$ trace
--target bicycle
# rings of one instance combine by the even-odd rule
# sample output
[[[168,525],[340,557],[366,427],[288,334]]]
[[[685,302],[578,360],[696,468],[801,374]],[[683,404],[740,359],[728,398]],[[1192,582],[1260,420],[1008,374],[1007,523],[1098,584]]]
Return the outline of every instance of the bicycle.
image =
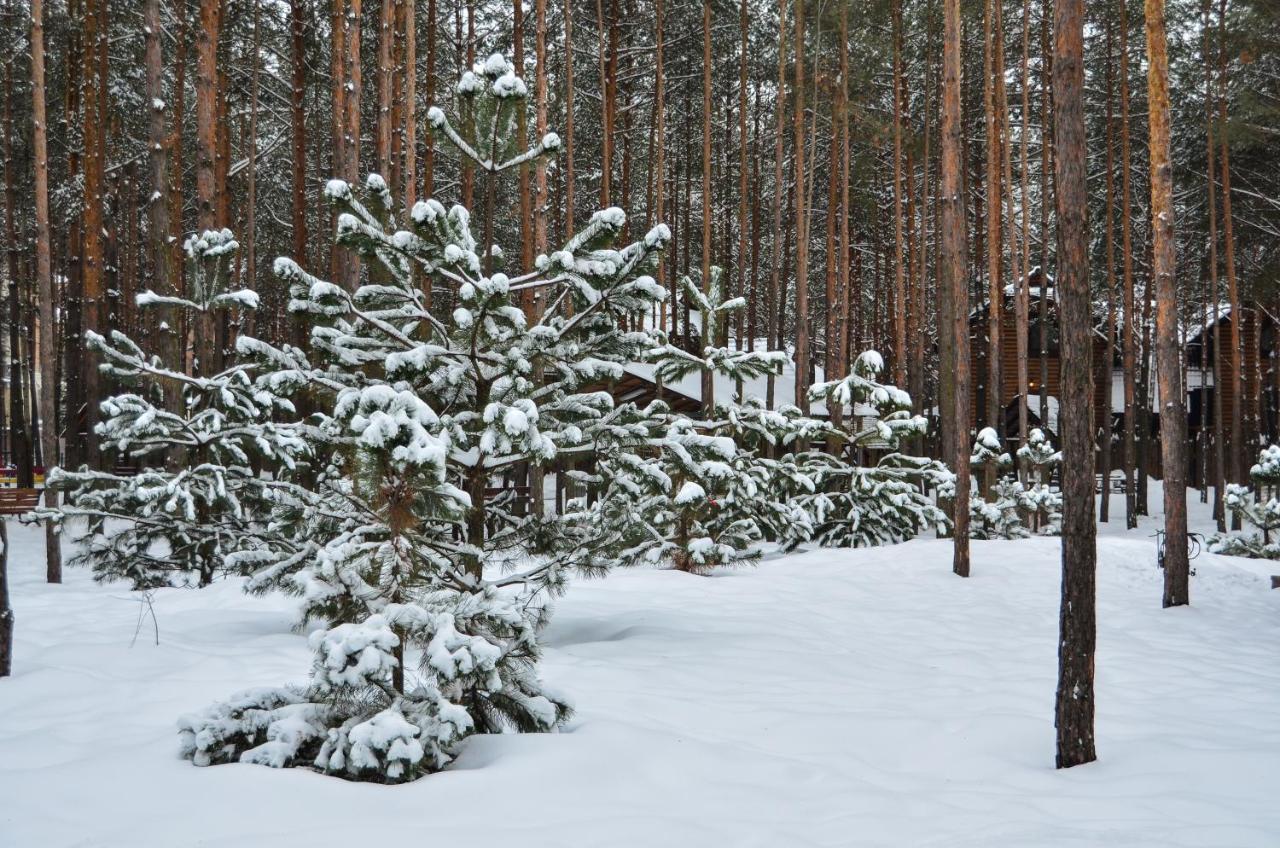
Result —
[[[1195,532],[1187,532],[1188,544],[1188,561],[1196,559],[1201,553],[1203,541],[1203,535]],[[1157,549],[1157,564],[1160,569],[1164,570],[1165,552],[1165,531],[1159,530],[1152,534],[1156,539]],[[1189,574],[1193,577],[1196,573],[1194,568],[1189,568]]]

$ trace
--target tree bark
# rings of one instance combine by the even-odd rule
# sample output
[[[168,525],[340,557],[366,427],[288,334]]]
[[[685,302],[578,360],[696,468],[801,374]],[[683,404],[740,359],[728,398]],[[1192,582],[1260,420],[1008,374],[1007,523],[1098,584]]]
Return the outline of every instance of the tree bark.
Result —
[[[1084,116],[1083,0],[1055,0],[1053,83],[1056,204],[1058,227],[1058,288],[1062,371],[1059,421],[1062,456],[1063,523],[1062,528],[1062,589],[1059,636],[1059,675],[1056,706],[1057,768],[1067,768],[1096,760],[1094,733],[1095,572],[1096,568],[1092,419],[1093,382],[1091,364],[1092,333],[1088,259],[1086,136]]]
[[[1165,520],[1164,607],[1186,605],[1189,601],[1189,569],[1187,539],[1185,434],[1186,418],[1182,380],[1182,351],[1179,338],[1178,304],[1175,275],[1176,259],[1174,235],[1173,168],[1170,152],[1169,72],[1163,0],[1145,0],[1148,65],[1148,99],[1149,109],[1153,254],[1157,304],[1156,350],[1161,409],[1161,448]]]
[[[949,457],[956,474],[954,510],[953,571],[961,577],[969,577],[969,495],[970,487],[969,450],[970,350],[968,324],[968,290],[964,224],[964,199],[961,186],[962,155],[961,72],[962,62],[960,0],[944,0],[943,90],[941,109],[941,140],[940,209],[941,215],[940,286],[948,300],[947,313],[950,317],[950,348],[954,358],[954,386],[949,430],[952,438]]]
[[[1003,292],[1001,267],[1002,249],[1000,146],[995,98],[995,75],[1003,72],[1003,61],[995,56],[993,17],[1001,13],[996,6],[1001,0],[986,0],[984,7],[984,110],[986,133],[986,225],[988,298],[986,415],[987,425],[1000,431],[1002,406],[1001,399],[1001,332]],[[994,466],[989,466],[984,486],[989,493],[994,488],[996,471]]]
[[[741,0],[739,21],[740,37],[739,66],[739,164],[738,253],[736,270],[738,283],[737,289],[740,296],[747,296],[748,244],[748,184],[749,180],[747,123],[748,117],[747,85],[749,40],[748,33],[749,16],[747,0]],[[739,350],[742,346],[743,329],[742,324],[743,314],[740,310],[737,316],[737,331],[735,335]]]
[[[223,11],[222,0],[200,0],[200,17],[201,25],[197,34],[197,72],[196,77],[197,113],[197,192],[198,226],[201,231],[218,229],[221,223],[217,216],[219,200],[217,193],[216,169],[218,128],[217,87],[217,51]]]
[[[907,362],[906,289],[904,259],[904,218],[902,180],[902,125],[904,120],[905,78],[903,66],[902,0],[893,0],[892,11],[893,71],[893,134],[894,142],[893,165],[894,228],[895,246],[894,295],[895,308],[894,317],[894,381],[899,386],[905,386],[907,381]]]
[[[415,2],[407,2],[402,12],[403,28],[403,122],[401,131],[403,160],[402,172],[404,209],[412,209],[417,200],[417,120],[416,115],[417,93],[417,10]],[[429,15],[434,27],[434,13]]]
[[[104,197],[103,192],[106,118],[104,97],[106,89],[105,30],[107,0],[89,0],[86,4],[83,51],[84,66],[88,71],[84,81],[84,218],[83,247],[81,256],[83,294],[81,304],[81,319],[84,330],[102,333],[104,329],[105,298],[103,256]],[[93,466],[99,462],[97,438],[95,428],[98,418],[98,405],[102,399],[102,382],[95,357],[87,353],[77,365],[82,368],[86,417],[86,458]]]
[[[291,246],[294,260],[305,265],[308,257],[307,200],[306,196],[307,162],[306,116],[305,109],[306,73],[304,0],[290,0],[291,64],[291,182]],[[304,350],[307,342],[306,322],[295,317],[292,322],[292,342]]]
[[[848,338],[848,327],[850,315],[850,229],[849,190],[851,159],[848,94],[849,77],[848,21],[849,3],[841,4],[840,19],[840,66],[837,116],[840,148],[839,180],[840,184],[839,258],[837,262],[840,299],[838,306],[836,327],[838,338],[835,373],[826,375],[827,380],[842,379],[848,372],[849,359]],[[924,195],[928,194],[928,121],[927,100],[929,92],[926,84]],[[833,411],[833,419],[839,424],[840,411]]]
[[[163,81],[162,26],[159,0],[147,0],[144,12],[146,88],[149,113],[148,146],[151,191],[147,204],[151,240],[152,286],[157,293],[167,296],[176,295],[174,282],[180,272],[176,262],[177,256],[170,248],[171,229],[169,215],[170,182],[168,157],[169,137]],[[182,366],[178,334],[180,322],[173,310],[165,309],[162,313],[164,325],[157,327],[156,350],[165,366],[180,370]],[[172,411],[177,410],[181,399],[177,388],[165,386],[165,406]]]
[[[55,315],[55,289],[52,274],[48,176],[46,95],[43,0],[32,0],[31,15],[33,153],[36,226],[36,269],[39,312],[37,349],[32,351],[32,357],[38,358],[40,373],[39,411],[42,460],[46,477],[59,460],[59,443],[57,427],[57,395]],[[51,524],[46,524],[46,578],[48,583],[60,583],[62,579],[60,537]],[[45,506],[57,508],[59,496],[54,488],[46,486],[44,492]],[[0,602],[0,617],[9,609],[6,598]],[[11,634],[13,616],[10,612],[7,626]],[[0,595],[8,591],[0,585]],[[0,658],[0,668],[6,664]],[[5,579],[0,572],[0,583]]]
[[[1219,162],[1222,184],[1222,223],[1223,227],[1225,267],[1230,315],[1229,320],[1230,338],[1231,404],[1227,413],[1230,423],[1228,481],[1243,485],[1247,480],[1242,420],[1245,412],[1242,405],[1243,393],[1243,358],[1241,340],[1241,328],[1244,320],[1236,271],[1231,186],[1230,148],[1225,129],[1227,121],[1225,24],[1227,0],[1221,0],[1219,22],[1219,151]],[[1232,529],[1238,530],[1239,518],[1233,518]]]
[[[1105,388],[1103,392],[1106,402],[1103,422],[1098,422],[1101,441],[1102,488],[1100,493],[1099,522],[1109,522],[1110,502],[1110,474],[1113,462],[1111,433],[1114,348],[1116,326],[1114,248],[1114,127],[1113,32],[1112,19],[1108,13],[1105,25],[1106,52],[1105,73],[1106,80],[1105,159],[1105,266],[1107,297],[1107,312],[1106,361],[1104,371]]]
[[[344,49],[343,76],[346,85],[343,147],[344,158],[340,177],[353,186],[358,185],[360,177],[361,103],[362,79],[361,42],[362,0],[348,0],[349,5],[343,21],[343,45]],[[338,282],[353,292],[358,282],[359,262],[355,252],[345,249],[339,249],[341,273]]]
[[[16,166],[13,146],[15,134],[13,101],[15,94],[15,81],[13,77],[13,61],[5,65],[4,84],[4,116],[5,216],[8,268],[9,327],[9,437],[10,459],[16,469],[16,483],[19,488],[30,488],[34,486],[30,437],[23,399],[23,383],[21,345],[22,314],[20,293],[22,273],[18,261],[19,247],[15,220],[16,192]],[[12,11],[10,4],[6,2],[6,11]]]
[[[8,585],[8,539],[7,528],[4,522],[0,522],[0,678],[10,676],[12,672],[12,658],[15,617],[10,605]],[[34,0],[37,4],[41,0]]]
[[[1216,120],[1216,110],[1212,88],[1213,64],[1209,59],[1209,41],[1210,35],[1209,0],[1203,0],[1202,23],[1204,34],[1203,58],[1205,73],[1207,192],[1209,242],[1209,281],[1212,304],[1212,319],[1202,334],[1201,343],[1203,368],[1203,352],[1212,344],[1214,439],[1214,482],[1215,496],[1213,512],[1219,532],[1226,532],[1226,526],[1223,502],[1227,460],[1225,440],[1224,411],[1222,384],[1222,354],[1220,324],[1220,295],[1217,248],[1218,244],[1216,180],[1214,125]]]
[[[783,252],[778,250],[779,243],[784,240],[782,216],[786,201],[784,188],[785,158],[784,141],[787,110],[786,93],[786,67],[788,35],[787,20],[787,5],[784,1],[779,8],[778,64],[777,93],[774,107],[775,113],[772,243],[771,273],[766,298],[765,321],[769,348],[773,349],[776,339],[781,333],[781,310],[777,308],[782,284]],[[766,408],[773,410],[775,403],[775,377],[771,373],[766,379]]]
[[[1121,118],[1121,237],[1123,300],[1122,364],[1124,376],[1124,411],[1123,454],[1126,501],[1126,528],[1131,529],[1137,528],[1137,417],[1140,413],[1136,407],[1137,345],[1137,313],[1132,262],[1132,244],[1130,199],[1131,195],[1130,180],[1131,165],[1129,119],[1129,97],[1128,20],[1126,3],[1120,2],[1119,39],[1120,61],[1119,79]]]
[[[563,12],[564,23],[565,101],[565,164],[564,187],[564,236],[566,240],[574,234],[575,185],[574,162],[574,75],[572,29],[572,20],[573,0],[565,0]]]
[[[712,19],[711,0],[703,0],[703,98],[702,102],[703,122],[702,173],[702,241],[701,286],[704,293],[709,292],[712,243],[712,223],[713,211],[711,205],[712,128],[711,115],[712,70],[711,57]],[[711,419],[715,403],[713,377],[710,369],[702,368],[701,373],[701,397],[704,413]],[[703,314],[701,318],[700,344],[701,350],[716,344],[718,340],[709,338],[707,332],[709,316]]]
[[[392,187],[392,133],[393,129],[392,110],[392,80],[394,73],[392,50],[394,15],[394,0],[382,0],[379,9],[378,26],[376,87],[378,98],[375,128],[375,161],[378,172]]]
[[[655,0],[655,71],[654,94],[655,98],[654,191],[655,223],[665,223],[665,201],[666,171],[665,150],[666,146],[665,101],[665,12],[663,0]],[[658,329],[675,334],[674,318],[675,314],[674,305],[677,290],[673,274],[672,282],[668,290],[668,297],[662,301],[659,307]],[[656,281],[660,287],[666,287],[666,258],[660,254],[655,271]]]
[[[808,271],[809,249],[808,212],[805,161],[805,69],[805,0],[796,0],[794,75],[793,87],[794,95],[793,119],[794,123],[794,139],[796,228],[795,357],[795,404],[807,415],[809,408],[807,393],[809,382],[810,356],[808,322]]]

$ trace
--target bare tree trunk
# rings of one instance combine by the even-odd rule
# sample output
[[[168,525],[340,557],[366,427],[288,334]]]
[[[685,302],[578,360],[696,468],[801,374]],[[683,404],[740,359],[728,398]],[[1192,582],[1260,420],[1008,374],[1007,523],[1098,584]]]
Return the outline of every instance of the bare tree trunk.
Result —
[[[765,321],[769,347],[773,347],[776,339],[781,333],[781,310],[777,308],[782,283],[783,255],[777,248],[783,232],[782,214],[785,202],[784,179],[785,154],[784,150],[785,122],[787,111],[786,95],[787,23],[787,5],[784,1],[779,8],[778,64],[777,93],[775,105],[773,205],[771,274],[768,288]],[[775,403],[775,378],[771,373],[766,379],[766,408],[773,410]]]
[[[572,0],[565,0],[563,13],[564,21],[565,103],[565,172],[564,181],[565,239],[572,237],[574,230],[574,211],[575,207],[574,184],[574,81],[572,27]]]
[[[848,326],[850,315],[850,227],[849,223],[850,139],[848,96],[849,73],[848,24],[849,3],[841,5],[840,18],[840,86],[837,99],[837,119],[839,123],[840,158],[839,172],[840,186],[839,258],[837,262],[840,298],[837,308],[838,319],[836,325],[838,340],[835,372],[826,376],[827,380],[841,379],[847,374],[849,365]],[[926,84],[924,195],[928,193],[928,120],[927,101],[929,92]],[[839,412],[833,412],[833,419],[839,424]]]
[[[1021,381],[1026,377],[1025,369],[1027,341],[1023,319],[1027,308],[1025,270],[1019,267],[1018,244],[1013,203],[1012,155],[1011,123],[1009,117],[1007,87],[1005,79],[1003,6],[997,2],[994,19],[994,39],[995,61],[994,97],[997,110],[1002,192],[1007,225],[1005,229],[1011,282],[1014,293],[1015,319],[1016,376],[1018,380],[1019,406],[1019,444],[1025,444],[1027,433],[1025,383]],[[997,421],[1003,424],[1003,404]]]
[[[901,0],[893,0],[892,11],[893,68],[893,115],[894,149],[893,160],[895,241],[894,314],[894,380],[897,385],[905,387],[907,380],[907,364],[906,289],[904,259],[904,217],[902,187],[902,125],[904,120],[905,80],[902,54],[903,50],[902,15]]]
[[[1020,200],[1021,252],[1018,313],[1020,344],[1018,355],[1018,376],[1021,401],[1019,413],[1019,439],[1025,444],[1027,436],[1030,383],[1029,379],[1030,261],[1030,232],[1031,226],[1029,210],[1029,136],[1030,82],[1029,69],[1031,24],[1030,0],[1024,0],[1022,22],[1021,103],[1020,152]],[[1042,291],[1046,284],[1042,279],[1041,285]]]
[[[1106,52],[1105,74],[1106,80],[1106,110],[1105,133],[1106,138],[1105,211],[1105,265],[1108,315],[1106,345],[1106,360],[1104,372],[1106,405],[1103,420],[1100,424],[1102,477],[1099,511],[1099,522],[1108,522],[1110,509],[1110,474],[1112,466],[1111,407],[1116,320],[1115,301],[1114,238],[1114,115],[1113,104],[1114,90],[1113,67],[1113,29],[1111,17],[1107,13],[1105,26]]]
[[[215,163],[217,152],[217,51],[222,18],[222,0],[200,0],[200,28],[197,34],[197,180],[198,226],[203,231],[217,229],[220,223],[217,217],[218,202]]]
[[[403,57],[404,61],[403,120],[403,168],[402,172],[404,207],[411,210],[417,200],[417,121],[416,117],[417,85],[417,11],[415,2],[408,2],[403,12]],[[428,13],[434,28],[434,8]]]
[[[940,287],[948,300],[947,312],[950,317],[950,348],[954,357],[954,387],[950,429],[952,440],[948,455],[956,474],[954,510],[953,572],[962,577],[969,577],[969,500],[970,484],[968,432],[970,389],[970,359],[968,321],[968,293],[964,225],[964,199],[961,186],[962,155],[961,72],[962,61],[960,0],[944,0],[944,18],[943,89],[941,109],[940,239]]]
[[[1214,125],[1216,120],[1216,111],[1212,89],[1213,65],[1209,60],[1209,34],[1211,30],[1209,15],[1209,0],[1203,0],[1202,25],[1204,33],[1205,96],[1206,110],[1207,197],[1209,238],[1209,276],[1212,304],[1212,320],[1201,336],[1202,353],[1211,343],[1212,355],[1214,410],[1214,483],[1215,495],[1213,513],[1219,532],[1226,532],[1226,526],[1223,501],[1224,485],[1227,475],[1222,374],[1223,353],[1220,328],[1220,296],[1217,249],[1218,243],[1216,181]]]
[[[426,103],[434,106],[436,78],[436,67],[438,55],[437,46],[437,0],[427,0],[427,61],[425,85]],[[427,128],[425,139],[423,196],[428,199],[433,197],[435,192],[435,143],[434,134]],[[430,289],[428,284],[426,302],[429,308],[431,302]],[[410,15],[411,19],[415,19],[415,10],[411,8]]]
[[[250,109],[248,139],[245,209],[245,260],[250,288],[256,289],[257,249],[257,221],[256,217],[257,191],[258,126],[260,57],[260,27],[261,5],[254,3],[252,18],[252,63],[250,75]]]
[[[1241,485],[1246,481],[1246,462],[1242,424],[1244,415],[1242,378],[1243,364],[1241,333],[1243,318],[1236,272],[1231,187],[1230,147],[1226,134],[1227,115],[1225,35],[1226,0],[1221,0],[1219,23],[1219,132],[1218,137],[1220,148],[1219,164],[1222,183],[1222,219],[1224,235],[1225,266],[1230,314],[1230,362],[1231,404],[1227,414],[1230,421],[1228,480]],[[1232,529],[1239,529],[1238,518],[1233,518]]]
[[[1055,0],[1053,85],[1054,95],[1054,131],[1058,234],[1058,297],[1061,326],[1062,393],[1059,420],[1062,455],[1063,524],[1062,531],[1062,587],[1059,646],[1059,675],[1056,706],[1057,768],[1067,768],[1095,760],[1093,675],[1096,634],[1095,609],[1096,548],[1093,498],[1092,377],[1092,331],[1088,260],[1086,137],[1084,117],[1083,0]]]
[[[546,57],[546,0],[535,0],[535,134],[540,141],[548,131],[548,87]],[[535,194],[532,211],[532,254],[545,255],[547,248],[547,235],[546,220],[548,201],[548,192],[546,160],[540,157],[535,165],[534,176]],[[540,519],[545,513],[544,484],[545,471],[539,463],[530,467],[529,479],[532,514]],[[540,289],[530,298],[532,315],[536,319],[540,317],[544,308]]]
[[[189,20],[185,3],[181,3],[176,10],[179,20],[179,26],[175,50],[174,97],[174,106],[171,118],[169,146],[171,155],[169,205],[170,231],[170,267],[175,271],[170,283],[175,292],[185,293],[186,287],[182,272],[182,244],[185,227],[184,217],[186,194],[184,190],[184,148],[183,129],[186,118],[186,97],[185,92],[188,60]],[[186,327],[184,323],[175,329],[177,336],[177,355],[181,370],[185,369]]]
[[[33,358],[38,357],[40,372],[40,392],[39,397],[41,449],[45,475],[59,462],[59,442],[57,428],[57,395],[55,313],[55,290],[52,275],[48,177],[46,96],[43,0],[32,0],[31,13],[32,95],[33,144],[36,229],[36,267],[39,313],[37,349],[32,351]],[[45,524],[46,582],[61,583],[62,565],[59,536],[51,524]],[[8,605],[4,571],[0,568],[0,620],[0,630],[7,630],[7,636],[0,633],[0,643],[11,641],[13,621]],[[45,506],[57,508],[58,492],[47,485],[44,491]],[[0,670],[7,673],[8,656],[0,656]],[[4,554],[7,565],[7,543]],[[0,647],[0,655],[7,652]]]
[[[180,272],[175,255],[168,242],[171,230],[169,216],[170,181],[168,167],[168,126],[163,81],[162,26],[159,0],[147,0],[144,13],[146,82],[149,111],[148,151],[152,190],[147,203],[151,236],[152,282],[155,291],[168,297],[176,294],[174,282]],[[165,309],[163,326],[157,327],[157,351],[165,366],[179,370],[183,367],[178,334],[180,323],[171,310]],[[165,386],[165,400],[167,409],[177,410],[180,402],[180,392],[175,387]]]
[[[748,116],[747,83],[748,49],[748,31],[749,17],[747,0],[741,0],[739,20],[740,35],[739,76],[739,164],[738,259],[737,263],[738,295],[747,296],[748,206],[747,196],[749,179],[747,122]],[[742,349],[742,311],[737,316],[737,331],[735,335],[739,349]]]
[[[527,162],[520,165],[518,171],[518,200],[520,223],[521,269],[533,268],[534,251],[533,246],[532,198],[530,192],[530,167]],[[513,0],[512,6],[513,22],[513,59],[517,74],[524,76],[524,0]],[[528,146],[526,109],[520,109],[517,114],[516,145],[518,150],[525,150]],[[533,292],[531,290],[525,299],[526,310],[531,312]]]
[[[102,239],[104,219],[104,201],[103,192],[106,120],[104,94],[106,90],[105,27],[107,0],[89,0],[86,4],[83,51],[85,68],[90,72],[85,76],[84,149],[84,227],[82,261],[83,281],[82,320],[85,331],[104,332],[105,298]],[[98,406],[102,399],[102,383],[94,356],[87,356],[78,364],[83,370],[87,425],[86,456],[90,464],[97,465],[99,461],[97,438],[94,428],[98,419]]]
[[[14,62],[10,61],[5,66],[4,81],[4,106],[5,224],[8,266],[9,326],[9,436],[10,458],[16,469],[16,484],[20,489],[34,486],[31,456],[31,448],[23,399],[23,387],[21,347],[21,274],[18,258],[19,249],[15,218],[16,194],[16,166],[13,148],[15,133],[13,102],[16,82],[13,77]],[[6,11],[12,12],[10,4],[6,2]]]
[[[361,54],[361,42],[362,0],[348,0],[349,5],[343,21],[343,45],[344,49],[343,76],[347,91],[344,97],[343,160],[340,177],[354,186],[358,184],[360,163],[362,69]],[[338,282],[349,290],[354,290],[358,281],[358,258],[352,250],[339,249],[341,273]]]
[[[394,0],[381,0],[379,9],[378,26],[376,87],[378,99],[375,126],[375,162],[379,174],[392,185],[391,163],[392,153],[392,80],[394,73],[392,49],[394,14]]]
[[[714,213],[711,205],[712,107],[712,66],[711,53],[712,23],[711,0],[703,0],[703,99],[702,103],[703,119],[702,178],[702,242],[701,285],[704,293],[709,291],[712,242],[712,218]],[[709,419],[712,415],[715,402],[713,376],[709,369],[703,368],[701,372],[701,399],[704,411]],[[707,332],[709,316],[703,314],[700,335],[700,344],[703,349],[716,344],[718,340],[709,338]]]
[[[63,289],[63,314],[61,318],[63,365],[62,371],[65,384],[65,412],[63,426],[67,433],[62,461],[72,468],[85,460],[86,447],[80,435],[85,403],[82,360],[84,355],[83,336],[84,320],[82,304],[83,291],[82,235],[83,215],[81,210],[71,221],[66,240],[66,282]],[[68,56],[81,57],[81,61],[68,62],[64,104],[64,130],[73,140],[77,129],[83,126],[82,119],[83,70],[84,66],[83,32],[86,18],[80,0],[68,0],[68,18],[72,24],[68,37]],[[73,181],[81,174],[81,152],[78,144],[68,146],[66,168],[69,181]]]
[[[809,240],[805,161],[805,68],[805,0],[796,0],[794,75],[793,87],[794,93],[794,140],[796,225],[795,364],[795,403],[806,414],[809,409],[807,393],[809,382],[810,356],[808,324],[808,280]]]
[[[1123,454],[1126,500],[1126,527],[1132,529],[1137,527],[1137,417],[1139,413],[1136,407],[1137,345],[1137,312],[1132,263],[1130,164],[1129,101],[1128,17],[1125,3],[1121,1],[1119,20],[1121,139],[1121,237],[1123,300],[1122,366],[1124,375],[1124,413]]]
[[[218,230],[225,222],[218,216],[222,203],[219,193],[219,114],[217,50],[222,17],[222,0],[201,0],[200,8],[201,24],[197,37],[196,109],[197,115],[197,202],[199,231]],[[194,328],[197,368],[197,373],[206,376],[216,371],[215,324],[211,315],[201,313]],[[193,293],[196,299],[208,296],[208,292]]]
[[[613,54],[610,48],[612,44],[611,33],[612,25],[606,26],[603,0],[596,0],[598,34],[598,60],[602,101],[602,133],[601,178],[599,194],[599,203],[601,208],[610,207],[614,133],[614,97],[615,91],[611,71]]]
[[[987,0],[984,4],[984,111],[986,131],[986,209],[988,300],[986,419],[989,426],[1000,430],[1002,406],[1001,399],[1001,329],[1003,292],[1001,266],[1003,242],[1001,232],[1001,200],[1000,143],[995,98],[995,74],[1004,72],[1002,57],[995,57],[992,17],[1002,12],[995,7],[999,0]],[[995,466],[988,466],[984,488],[989,492],[995,487]]]
[[[0,678],[10,676],[12,672],[12,659],[15,617],[10,605],[7,573],[9,556],[7,527],[4,522],[0,522]],[[33,0],[38,4],[40,0]]]
[[[1054,202],[1051,193],[1051,164],[1052,144],[1041,143],[1040,199],[1041,281],[1038,302],[1038,316],[1041,329],[1049,327],[1049,253],[1050,247],[1049,212]],[[1044,5],[1041,17],[1041,97],[1043,137],[1051,134],[1052,110],[1052,88],[1051,84],[1052,58],[1049,21],[1052,13],[1051,7]],[[1048,388],[1049,378],[1048,355],[1048,331],[1041,331],[1039,335],[1039,415],[1042,425],[1048,426]]]
[[[305,103],[306,73],[304,0],[290,0],[291,51],[291,150],[292,192],[291,221],[293,258],[300,263],[307,262],[308,244],[306,182],[307,147]],[[292,341],[297,346],[304,349],[307,342],[306,322],[295,318],[292,324]]]
[[[1187,539],[1185,434],[1186,422],[1182,378],[1177,295],[1175,276],[1176,264],[1174,235],[1173,168],[1170,154],[1169,91],[1168,59],[1164,15],[1164,0],[1144,0],[1147,39],[1153,253],[1157,306],[1156,350],[1161,409],[1161,451],[1165,518],[1164,607],[1186,605],[1189,601],[1189,571]]]
[[[654,161],[655,183],[654,191],[655,223],[665,223],[665,193],[666,175],[665,152],[666,145],[665,104],[665,13],[663,0],[655,0],[655,41],[656,45],[654,90],[655,96],[655,128]],[[677,290],[672,274],[672,283],[669,289],[669,297],[660,303],[658,329],[674,333],[674,303]],[[659,256],[655,274],[660,287],[666,285],[666,264],[664,256]],[[672,323],[668,324],[668,313],[669,309]]]

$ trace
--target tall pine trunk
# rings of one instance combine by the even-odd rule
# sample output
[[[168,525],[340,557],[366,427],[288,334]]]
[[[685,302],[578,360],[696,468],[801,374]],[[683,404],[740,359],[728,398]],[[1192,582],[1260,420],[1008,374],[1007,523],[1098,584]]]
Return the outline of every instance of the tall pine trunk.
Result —
[[[1126,528],[1137,528],[1137,418],[1140,413],[1136,405],[1137,353],[1137,314],[1132,259],[1130,163],[1129,98],[1128,18],[1126,0],[1121,0],[1119,18],[1119,80],[1121,120],[1121,247],[1123,273],[1122,367],[1124,378],[1124,410],[1123,455],[1126,501]]]
[[[1116,326],[1114,250],[1114,132],[1113,29],[1111,16],[1107,14],[1105,26],[1106,56],[1105,66],[1106,90],[1105,146],[1105,191],[1104,254],[1107,300],[1106,360],[1104,370],[1105,387],[1103,394],[1106,400],[1103,421],[1097,422],[1100,434],[1102,487],[1100,493],[1099,522],[1110,522],[1110,479],[1113,462],[1111,417],[1112,411],[1113,369]]]
[[[55,313],[55,289],[52,275],[48,177],[46,92],[43,0],[32,0],[31,48],[33,145],[36,228],[36,268],[39,318],[37,343],[31,357],[38,357],[40,373],[39,412],[41,453],[46,477],[59,460],[59,441],[58,436]],[[62,578],[60,538],[51,524],[45,524],[46,578],[49,583],[60,583]],[[58,505],[58,492],[47,485],[43,493],[46,506],[53,508]],[[7,600],[0,598],[0,617],[8,610]],[[7,627],[13,628],[11,616]],[[0,658],[0,668],[6,665]],[[0,595],[6,591],[0,586]]]
[[[944,0],[943,89],[941,111],[941,169],[940,180],[941,242],[939,276],[941,289],[948,301],[946,311],[950,318],[950,349],[953,355],[955,375],[951,410],[949,459],[955,472],[953,571],[961,577],[969,577],[969,499],[970,483],[969,460],[970,353],[968,316],[969,310],[963,193],[961,182],[962,161],[961,42],[960,0]]]
[[[1178,304],[1175,275],[1176,261],[1174,235],[1173,170],[1170,152],[1169,74],[1163,0],[1145,0],[1147,42],[1153,253],[1157,305],[1156,348],[1160,400],[1162,469],[1165,519],[1164,607],[1186,605],[1189,601],[1189,572],[1187,540],[1185,431],[1186,419],[1182,381],[1182,349],[1179,340]]]
[[[300,263],[307,261],[308,245],[306,181],[307,150],[305,96],[306,88],[305,13],[303,0],[290,0],[291,76],[290,110],[291,118],[291,240],[293,258]],[[296,315],[291,324],[292,340],[296,346],[305,349],[308,337],[305,320]]]
[[[83,51],[85,70],[83,139],[84,153],[84,225],[81,263],[83,276],[82,283],[81,321],[84,331],[104,333],[105,294],[103,252],[106,103],[106,0],[90,0],[86,3]],[[85,404],[86,439],[86,461],[95,466],[100,462],[95,426],[98,419],[98,405],[102,399],[102,382],[95,357],[86,353],[78,364],[82,368]]]
[[[796,0],[794,73],[793,88],[794,96],[793,119],[794,123],[795,199],[796,288],[795,295],[795,403],[804,413],[809,411],[808,396],[810,360],[808,316],[808,271],[809,249],[808,211],[805,162],[805,43],[805,0]]]
[[[1062,456],[1063,521],[1062,526],[1062,589],[1059,635],[1059,672],[1056,707],[1058,769],[1095,761],[1093,680],[1096,633],[1095,610],[1096,549],[1095,539],[1092,416],[1093,397],[1091,296],[1089,291],[1086,147],[1084,112],[1083,0],[1055,0],[1053,81],[1056,200],[1058,239],[1058,288],[1062,371],[1059,421]]]

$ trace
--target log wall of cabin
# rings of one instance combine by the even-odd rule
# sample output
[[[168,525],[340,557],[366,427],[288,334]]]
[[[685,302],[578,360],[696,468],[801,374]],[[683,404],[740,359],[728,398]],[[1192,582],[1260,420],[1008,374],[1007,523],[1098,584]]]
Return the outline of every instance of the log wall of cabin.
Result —
[[[976,390],[971,393],[970,410],[972,423],[975,429],[988,426],[986,384],[988,372],[988,342],[985,316],[972,324],[970,366]],[[1007,305],[1002,316],[1001,337],[1001,406],[1006,409],[1018,393],[1018,374],[1016,313]],[[1112,360],[1106,355],[1106,340],[1095,335],[1093,342],[1094,404],[1094,430],[1098,429],[1107,418],[1109,411],[1109,400],[1105,379]],[[1039,350],[1029,350],[1028,367],[1030,411],[1038,416],[1041,368]],[[1058,352],[1052,350],[1046,355],[1048,396],[1059,399],[1061,386],[1061,363]],[[1057,316],[1051,313],[1050,320],[1055,321]]]

